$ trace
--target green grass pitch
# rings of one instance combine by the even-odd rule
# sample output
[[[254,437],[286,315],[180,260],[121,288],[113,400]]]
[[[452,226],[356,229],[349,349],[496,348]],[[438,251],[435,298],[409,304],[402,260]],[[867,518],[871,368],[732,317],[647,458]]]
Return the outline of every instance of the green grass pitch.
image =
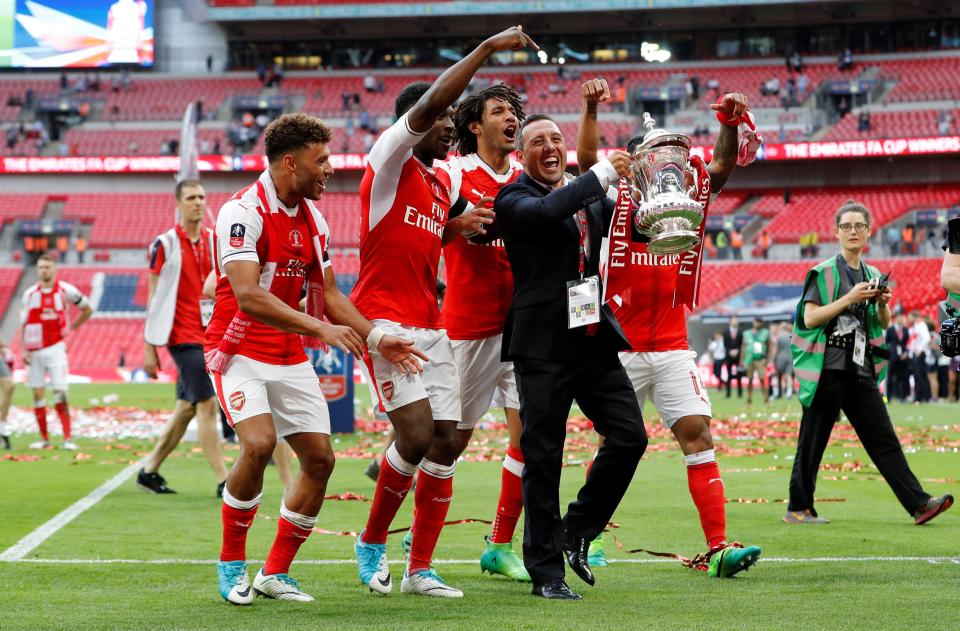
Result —
[[[615,544],[692,555],[705,549],[702,534],[688,491],[682,456],[649,407],[645,412],[652,443],[613,522],[620,526],[606,535],[607,556],[617,562],[597,571],[597,587],[589,588],[568,571],[569,584],[585,596],[580,603],[546,602],[529,596],[529,586],[480,574],[478,560],[489,526],[475,523],[447,527],[440,541],[436,558],[464,562],[437,564],[439,573],[466,593],[458,602],[399,594],[400,565],[394,563],[395,593],[384,599],[358,585],[350,536],[315,534],[306,542],[291,572],[317,602],[290,604],[259,599],[244,609],[225,604],[217,594],[214,564],[219,544],[219,508],[212,476],[196,446],[184,443],[161,470],[179,494],[161,497],[143,494],[130,479],[30,552],[24,562],[0,562],[0,629],[500,629],[855,629],[960,629],[960,509],[955,508],[926,526],[915,527],[854,438],[848,423],[839,424],[826,455],[818,489],[819,511],[834,521],[826,527],[790,526],[781,523],[800,410],[797,401],[752,406],[715,396],[715,431],[728,502],[728,532],[733,539],[763,547],[763,558],[754,569],[726,581],[642,554],[627,555]],[[0,553],[111,478],[150,447],[145,442],[80,440],[81,456],[57,450],[41,452],[39,461],[0,460]],[[890,407],[913,469],[930,493],[960,492],[960,405],[896,406]],[[488,430],[479,432],[465,462],[459,463],[449,519],[491,518],[498,494],[504,433]],[[171,404],[173,386],[145,385],[73,386],[70,398],[79,407],[114,392],[120,405],[162,410]],[[248,544],[249,556],[262,560],[272,540],[281,497],[276,473],[268,469],[263,503]],[[340,455],[328,493],[373,496],[373,483],[362,475],[367,459]],[[363,526],[369,504],[361,501],[327,501],[317,527],[332,531],[355,531]],[[582,480],[591,434],[571,434],[561,494],[569,502]],[[337,451],[362,455],[376,449],[378,437],[359,434],[335,437]],[[12,457],[31,453],[24,448],[36,435],[16,435]],[[409,525],[412,501],[407,501],[394,526]],[[389,559],[401,560],[398,534],[389,541]],[[18,387],[17,405],[28,405],[26,390]],[[99,563],[95,560],[126,560],[130,563]]]

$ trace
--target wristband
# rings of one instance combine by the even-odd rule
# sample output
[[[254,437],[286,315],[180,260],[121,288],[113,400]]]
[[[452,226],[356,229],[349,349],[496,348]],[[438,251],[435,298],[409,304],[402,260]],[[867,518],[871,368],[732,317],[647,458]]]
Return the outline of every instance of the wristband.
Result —
[[[378,351],[381,340],[387,334],[379,327],[375,326],[368,335],[366,340],[368,349],[370,351]]]
[[[735,117],[729,114],[727,114],[717,109],[716,114],[717,120],[723,125],[729,127],[739,127],[742,117]],[[723,101],[723,96],[716,101],[716,104],[721,104]]]

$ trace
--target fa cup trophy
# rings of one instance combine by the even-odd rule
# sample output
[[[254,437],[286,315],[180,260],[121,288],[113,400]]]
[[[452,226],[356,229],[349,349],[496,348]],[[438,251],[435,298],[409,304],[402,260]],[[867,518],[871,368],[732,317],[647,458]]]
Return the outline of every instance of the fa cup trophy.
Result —
[[[634,216],[635,224],[640,232],[650,237],[648,249],[652,254],[675,254],[691,250],[700,243],[699,228],[704,218],[704,204],[691,198],[692,188],[686,185],[685,172],[692,172],[689,163],[690,140],[685,134],[655,128],[655,121],[649,113],[645,113],[643,125],[647,130],[642,143],[634,150],[632,170],[629,180],[631,195],[638,208]]]

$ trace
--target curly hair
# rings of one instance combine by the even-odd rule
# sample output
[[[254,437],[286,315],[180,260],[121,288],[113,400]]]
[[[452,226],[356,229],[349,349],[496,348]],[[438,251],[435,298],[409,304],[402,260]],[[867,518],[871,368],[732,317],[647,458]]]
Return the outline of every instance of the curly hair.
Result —
[[[302,113],[294,113],[281,116],[268,125],[264,133],[265,151],[269,162],[273,163],[284,155],[303,149],[311,145],[319,143],[328,144],[332,138],[332,131],[325,123],[318,118]]]
[[[460,155],[467,155],[477,152],[478,148],[476,137],[469,127],[474,122],[481,123],[487,100],[496,99],[505,102],[513,108],[519,124],[523,123],[525,116],[520,96],[514,87],[501,83],[480,91],[465,98],[459,104],[453,117],[453,121]]]
[[[855,212],[860,214],[863,216],[868,227],[872,224],[870,211],[862,203],[852,199],[847,199],[836,212],[835,217],[835,225],[839,227],[842,215],[848,212]]]

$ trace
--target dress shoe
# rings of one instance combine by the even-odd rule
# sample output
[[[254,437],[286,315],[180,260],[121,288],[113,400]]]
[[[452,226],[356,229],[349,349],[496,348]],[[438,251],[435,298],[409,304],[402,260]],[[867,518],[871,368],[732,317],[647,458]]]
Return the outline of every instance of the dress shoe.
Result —
[[[914,514],[916,525],[921,525],[926,523],[952,506],[954,499],[952,495],[947,494],[936,498],[930,498],[927,503],[917,510]]]
[[[590,541],[586,538],[568,534],[564,539],[562,546],[564,554],[570,567],[576,574],[580,578],[589,585],[593,586],[595,583],[595,578],[589,566],[589,551]]]
[[[582,600],[581,596],[571,590],[562,578],[555,578],[542,583],[534,583],[532,593],[533,595],[547,599],[566,600]]]

